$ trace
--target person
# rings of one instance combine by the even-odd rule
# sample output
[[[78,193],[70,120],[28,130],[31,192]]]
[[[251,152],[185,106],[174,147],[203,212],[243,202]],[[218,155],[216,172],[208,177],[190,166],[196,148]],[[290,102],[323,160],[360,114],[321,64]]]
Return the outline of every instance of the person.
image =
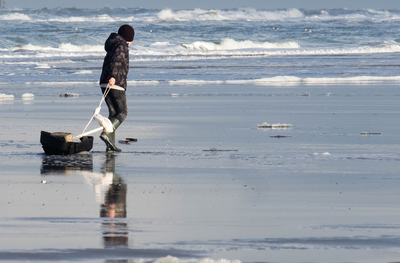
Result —
[[[132,26],[125,24],[119,27],[118,33],[111,33],[105,43],[105,49],[107,53],[104,59],[100,81],[100,85],[105,98],[105,100],[109,110],[109,119],[113,126],[113,132],[107,132],[103,131],[99,138],[105,142],[107,151],[112,151],[121,152],[121,149],[117,148],[115,142],[115,131],[125,119],[128,113],[126,95],[127,81],[127,77],[129,69],[129,48],[134,38],[135,32]]]

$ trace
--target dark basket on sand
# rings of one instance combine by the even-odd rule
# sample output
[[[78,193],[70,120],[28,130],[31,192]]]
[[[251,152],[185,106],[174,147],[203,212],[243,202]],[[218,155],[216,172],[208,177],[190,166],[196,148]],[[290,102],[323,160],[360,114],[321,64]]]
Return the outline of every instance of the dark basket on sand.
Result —
[[[61,155],[72,154],[91,150],[93,146],[93,136],[85,136],[80,138],[81,142],[73,142],[73,136],[71,133],[59,132],[49,133],[51,132],[41,131],[41,136],[40,141],[44,150],[45,154],[56,154]]]

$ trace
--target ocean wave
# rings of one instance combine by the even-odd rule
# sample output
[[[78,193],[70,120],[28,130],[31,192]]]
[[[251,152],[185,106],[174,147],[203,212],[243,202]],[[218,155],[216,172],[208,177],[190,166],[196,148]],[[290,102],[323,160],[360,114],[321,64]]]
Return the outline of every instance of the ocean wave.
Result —
[[[313,78],[307,77],[303,78],[295,76],[277,76],[271,77],[253,79],[210,80],[204,79],[188,79],[166,80],[161,81],[159,80],[128,80],[128,86],[156,86],[165,83],[171,86],[194,86],[217,85],[245,85],[268,86],[286,86],[309,85],[334,85],[349,84],[354,85],[371,84],[394,83],[400,82],[400,76],[362,76],[346,77],[342,78],[338,77],[326,78],[328,77]],[[56,86],[62,86],[66,85],[73,86],[77,85],[92,86],[98,86],[98,81],[30,81],[24,83],[27,85]],[[76,75],[83,74],[90,74],[90,71],[78,71],[70,74]]]
[[[0,20],[3,21],[30,21],[31,19],[28,15],[20,13],[10,13],[8,14],[0,15]]]
[[[72,257],[75,260],[86,262],[88,258],[93,259],[90,261],[99,262],[105,257],[110,258],[110,261],[120,262],[119,258],[127,258],[123,261],[139,263],[242,263],[238,260],[218,259],[194,257],[185,257],[179,258],[174,256],[158,257],[162,251],[152,251],[152,253],[158,256],[152,258],[148,258],[149,253],[145,250],[135,249],[125,249],[118,248],[109,250],[107,255],[103,254],[104,250],[92,249],[67,249],[63,250],[59,249],[41,250],[36,250],[34,252],[23,250],[17,252],[13,251],[1,251],[0,255],[2,259],[6,259],[10,261],[24,261],[28,258],[32,258],[33,257],[42,261],[53,262],[61,260],[70,261]],[[121,253],[125,256],[122,256],[118,253]]]
[[[396,44],[383,44],[379,46],[366,46],[350,48],[338,49],[333,48],[331,49],[300,49],[299,43],[293,42],[271,43],[254,43],[251,41],[236,42],[235,40],[226,40],[218,44],[207,42],[198,41],[188,45],[180,45],[190,52],[190,50],[197,51],[203,51],[202,55],[215,56],[217,55],[222,56],[274,56],[301,55],[305,56],[310,55],[339,55],[362,54],[387,53],[395,53],[400,52],[400,45]],[[277,50],[269,50],[271,49],[279,49]],[[208,51],[210,52],[203,52]]]
[[[307,84],[311,85],[318,84],[362,84],[382,82],[400,82],[400,76],[359,76],[355,77],[333,78],[328,78],[324,77],[320,78],[303,78],[292,76],[275,76],[277,77],[255,79],[249,80],[228,80],[224,82],[227,84],[243,84],[266,85],[275,84],[284,85],[288,85]]]
[[[343,55],[354,55],[389,53],[400,53],[400,45],[395,42],[389,42],[376,46],[365,46],[339,49],[337,48],[313,49],[309,48],[301,48],[299,44],[293,41],[281,42],[256,42],[249,40],[239,41],[229,38],[225,38],[218,43],[203,41],[196,41],[189,44],[178,44],[167,42],[156,42],[149,44],[135,45],[130,48],[130,55],[133,60],[142,61],[170,61],[191,60],[214,59],[220,59],[224,57],[236,58],[277,56],[320,56]],[[94,57],[92,56],[102,57],[105,53],[103,45],[98,45],[62,43],[57,46],[45,46],[29,44],[21,45],[16,45],[5,49],[1,49],[0,58],[23,58],[62,57]]]
[[[84,17],[59,17],[55,18],[51,18],[46,20],[35,20],[38,22],[42,22],[46,21],[51,22],[61,22],[65,23],[74,22],[84,22],[93,21],[93,19],[92,18]]]
[[[0,15],[0,21],[28,21],[32,23],[45,23],[49,22],[70,23],[77,23],[96,22],[98,23],[107,22],[105,23],[122,21],[127,22],[131,22],[137,19],[132,15],[124,17],[125,16],[111,16],[107,14],[88,15],[76,16],[53,15],[49,15],[49,17],[44,17],[37,14],[33,14],[29,13],[30,14],[18,13],[7,13],[9,14]],[[155,15],[150,14],[152,18]],[[25,10],[21,10],[22,13]]]
[[[203,9],[173,10],[168,8],[162,9],[115,8],[83,9],[58,8],[56,9],[43,9],[39,10],[25,9],[6,10],[6,13],[0,15],[0,20],[5,21],[20,21],[41,22],[45,21],[54,22],[70,23],[77,22],[103,22],[126,21],[133,21],[137,20],[149,22],[162,21],[166,22],[181,21],[264,21],[307,20],[329,20],[360,21],[365,20],[369,21],[394,20],[400,19],[400,15],[398,10],[377,10],[373,9],[355,10],[342,9],[304,10],[300,10],[295,8],[289,9],[270,10],[250,8],[228,9]]]
[[[100,52],[104,52],[104,46],[100,45],[76,45],[69,43],[64,43],[59,46],[59,50],[64,51],[72,52],[75,51],[82,51],[86,52],[87,51]]]
[[[96,80],[95,82],[91,81],[49,81],[48,82],[42,81],[28,81],[23,84],[27,85],[31,85],[46,86],[67,86],[65,85],[72,86],[77,86],[75,85],[81,86],[79,85],[86,86],[98,86],[98,82]]]
[[[209,20],[213,21],[230,20],[243,20],[247,21],[262,20],[280,20],[298,18],[303,18],[303,13],[297,9],[280,10],[270,11],[260,10],[249,8],[240,9],[236,10],[205,10],[201,9],[187,10],[180,10],[174,11],[168,8],[160,11],[157,15],[157,19],[161,21],[200,21]]]
[[[76,45],[69,43],[63,43],[58,46],[59,47],[43,46],[30,44],[13,46],[5,50],[7,50],[13,52],[35,51],[42,51],[44,52],[49,51],[53,52],[54,51],[68,52],[81,51],[88,52],[86,51],[102,52],[104,51],[104,47],[100,45]]]
[[[195,42],[191,44],[182,44],[180,45],[186,49],[197,50],[227,50],[250,49],[259,49],[257,48],[266,49],[275,49],[280,48],[282,49],[287,48],[285,49],[300,48],[299,44],[295,42],[287,42],[273,43],[269,42],[259,43],[248,40],[242,41],[235,41],[234,39],[226,38],[219,43],[208,42],[200,41]]]
[[[127,22],[131,22],[135,20],[135,17],[131,16],[132,17],[119,17],[117,16],[113,17],[107,14],[100,14],[102,15],[97,15],[93,17],[83,17],[85,16],[79,17],[59,17],[51,18],[46,20],[38,19],[34,21],[39,22],[52,22],[71,23],[76,23],[91,22],[104,23],[122,21]]]
[[[213,259],[209,258],[195,259],[181,259],[174,257],[168,256],[166,257],[157,259],[152,263],[241,263],[241,261],[237,260],[220,259],[218,260]],[[135,262],[138,263],[143,263],[146,261],[138,261],[140,262]]]
[[[261,10],[250,8],[245,8],[241,9],[235,10],[230,10],[224,11],[224,15],[230,18],[230,20],[234,20],[257,21],[279,21],[283,20],[302,19],[304,18],[304,14],[300,10],[293,8],[294,9],[276,10]]]
[[[71,74],[78,75],[89,75],[93,74],[93,71],[89,70],[81,70],[77,71]]]
[[[328,78],[324,77],[318,78],[302,78],[294,76],[275,76],[275,77],[252,79],[223,80],[213,80],[215,81],[202,80],[184,79],[180,80],[168,81],[169,85],[220,85],[224,84],[233,85],[249,85],[272,85],[287,86],[303,84],[308,85],[333,84],[331,85],[342,84],[367,84],[387,82],[400,82],[400,76],[362,76],[342,78]]]
[[[99,86],[98,81],[46,81],[28,81],[30,82],[26,82],[23,84],[29,85],[50,86],[62,86],[66,85],[71,86]],[[128,82],[128,86],[155,86],[160,84],[160,81],[154,80],[129,80]],[[86,74],[91,74],[91,72],[89,71],[78,71],[71,74],[75,75]]]
[[[50,49],[50,47],[46,47],[29,44],[25,44],[27,45],[20,45],[14,46],[8,49],[8,50],[13,52],[26,51],[31,51],[46,50]]]
[[[313,11],[305,11],[305,17],[304,17],[306,21],[327,21],[331,20],[342,21],[351,21],[355,22],[368,21],[374,22],[379,21],[392,20],[396,20],[400,19],[400,15],[397,10],[378,10],[372,9],[358,10],[336,9],[331,10],[320,10],[318,14]]]
[[[156,61],[163,60],[167,61],[190,60],[213,59],[219,59],[223,57],[238,58],[276,56],[320,56],[343,55],[359,55],[368,54],[391,53],[400,53],[400,45],[396,44],[386,44],[375,47],[369,46],[339,49],[310,49],[302,48],[295,42],[269,43],[257,43],[250,41],[237,41],[229,39],[218,43],[199,41],[194,42],[190,44],[180,44],[181,49],[170,43],[163,46],[164,47],[151,46],[148,48],[143,47],[131,50],[131,55],[142,61]],[[141,56],[146,54],[146,58]]]
[[[169,81],[169,85],[217,85],[224,84],[225,82],[221,80],[212,81],[210,80],[195,80],[187,79],[183,79],[181,80]]]
[[[156,80],[144,80],[138,81],[140,80],[134,81],[136,80],[131,80],[127,82],[129,84],[127,85],[138,86],[155,86],[159,84],[160,82]]]

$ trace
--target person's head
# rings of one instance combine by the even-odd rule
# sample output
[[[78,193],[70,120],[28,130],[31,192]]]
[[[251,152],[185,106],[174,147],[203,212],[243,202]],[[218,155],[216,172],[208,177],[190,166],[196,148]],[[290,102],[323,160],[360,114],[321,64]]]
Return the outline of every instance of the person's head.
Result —
[[[134,38],[135,32],[132,26],[125,24],[119,28],[118,33],[120,35],[127,41],[128,45],[132,42]]]

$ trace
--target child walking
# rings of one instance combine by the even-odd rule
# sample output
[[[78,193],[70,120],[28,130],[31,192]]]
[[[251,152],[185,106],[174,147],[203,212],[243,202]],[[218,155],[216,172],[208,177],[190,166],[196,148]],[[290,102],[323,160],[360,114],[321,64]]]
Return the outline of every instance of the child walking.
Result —
[[[109,110],[109,118],[113,126],[113,132],[107,132],[103,131],[99,138],[105,142],[107,151],[122,152],[115,144],[115,131],[125,119],[128,113],[126,96],[125,92],[127,87],[127,77],[129,69],[129,48],[134,38],[135,33],[133,27],[125,24],[120,27],[117,33],[111,33],[105,43],[105,49],[107,53],[104,59],[100,80],[100,84],[103,94],[107,92],[105,100]]]

